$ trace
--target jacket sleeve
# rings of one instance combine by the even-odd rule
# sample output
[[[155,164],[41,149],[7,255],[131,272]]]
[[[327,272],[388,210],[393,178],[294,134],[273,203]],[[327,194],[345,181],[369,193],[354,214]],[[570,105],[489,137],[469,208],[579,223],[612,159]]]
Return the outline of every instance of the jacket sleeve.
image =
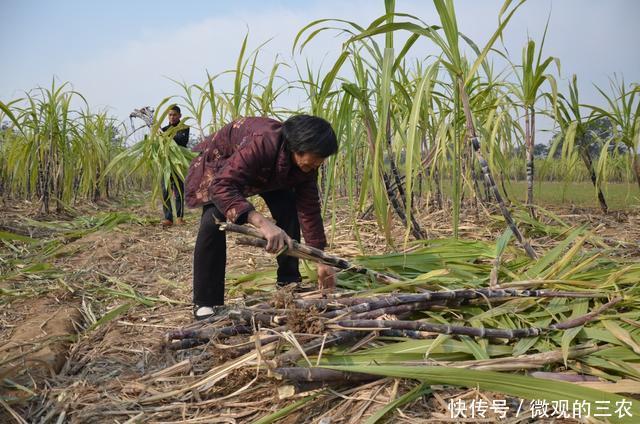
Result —
[[[253,205],[247,201],[243,194],[250,187],[256,184],[259,178],[268,178],[272,171],[275,160],[273,150],[268,147],[268,140],[260,135],[250,136],[239,145],[238,150],[231,155],[222,168],[216,175],[209,189],[210,198],[218,209],[223,212],[226,218],[233,223],[242,224],[246,222],[247,214],[254,209]]]
[[[306,244],[319,249],[324,249],[327,243],[322,219],[318,188],[317,183],[317,171],[313,173],[313,178],[310,178],[295,187],[296,201],[296,205],[299,220],[303,236]]]

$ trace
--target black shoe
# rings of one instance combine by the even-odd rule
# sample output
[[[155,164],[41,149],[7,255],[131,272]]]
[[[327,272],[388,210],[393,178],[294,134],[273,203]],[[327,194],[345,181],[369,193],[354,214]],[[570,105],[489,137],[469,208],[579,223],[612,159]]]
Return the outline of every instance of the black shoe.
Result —
[[[206,306],[202,306],[194,305],[193,311],[194,319],[198,321],[207,320],[211,320],[216,317],[222,319],[228,315],[229,308],[225,305]]]

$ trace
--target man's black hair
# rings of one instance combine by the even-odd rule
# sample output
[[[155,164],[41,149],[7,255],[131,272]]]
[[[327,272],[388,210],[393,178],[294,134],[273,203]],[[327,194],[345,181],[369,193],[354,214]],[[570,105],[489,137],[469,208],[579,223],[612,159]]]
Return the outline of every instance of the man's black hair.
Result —
[[[291,152],[302,153],[312,153],[324,158],[332,155],[336,153],[338,149],[338,142],[334,131],[330,123],[320,117],[301,114],[290,117],[283,123],[282,132],[288,148]]]
[[[174,105],[172,106],[171,106],[170,110],[177,112],[179,114],[181,114],[181,110],[179,106],[178,105]]]

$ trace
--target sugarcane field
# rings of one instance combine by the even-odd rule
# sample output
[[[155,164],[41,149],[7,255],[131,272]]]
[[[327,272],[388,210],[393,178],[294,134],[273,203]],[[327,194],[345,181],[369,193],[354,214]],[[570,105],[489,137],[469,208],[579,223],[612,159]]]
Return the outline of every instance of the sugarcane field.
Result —
[[[640,3],[630,0],[485,0],[398,0],[222,2],[23,2],[8,0],[0,6],[4,14],[0,106],[0,423],[279,423],[355,424],[364,423],[640,423],[640,61],[635,40]]]

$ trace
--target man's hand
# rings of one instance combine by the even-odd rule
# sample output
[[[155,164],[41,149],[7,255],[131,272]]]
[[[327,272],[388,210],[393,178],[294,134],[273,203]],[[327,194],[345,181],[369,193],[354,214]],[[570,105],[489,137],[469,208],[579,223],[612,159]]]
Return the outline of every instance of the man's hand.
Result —
[[[318,283],[319,290],[323,290],[334,291],[336,283],[335,268],[324,264],[318,264],[317,267]]]
[[[285,246],[292,247],[292,240],[286,233],[286,232],[259,213],[255,211],[251,211],[248,216],[247,220],[259,230],[267,241],[267,244],[265,248],[266,251],[272,253],[279,253]]]
[[[267,244],[265,248],[266,251],[272,253],[277,253],[281,251],[285,246],[292,247],[292,239],[280,228],[274,224],[267,220],[264,220],[267,222],[263,225],[259,229],[267,241]]]

